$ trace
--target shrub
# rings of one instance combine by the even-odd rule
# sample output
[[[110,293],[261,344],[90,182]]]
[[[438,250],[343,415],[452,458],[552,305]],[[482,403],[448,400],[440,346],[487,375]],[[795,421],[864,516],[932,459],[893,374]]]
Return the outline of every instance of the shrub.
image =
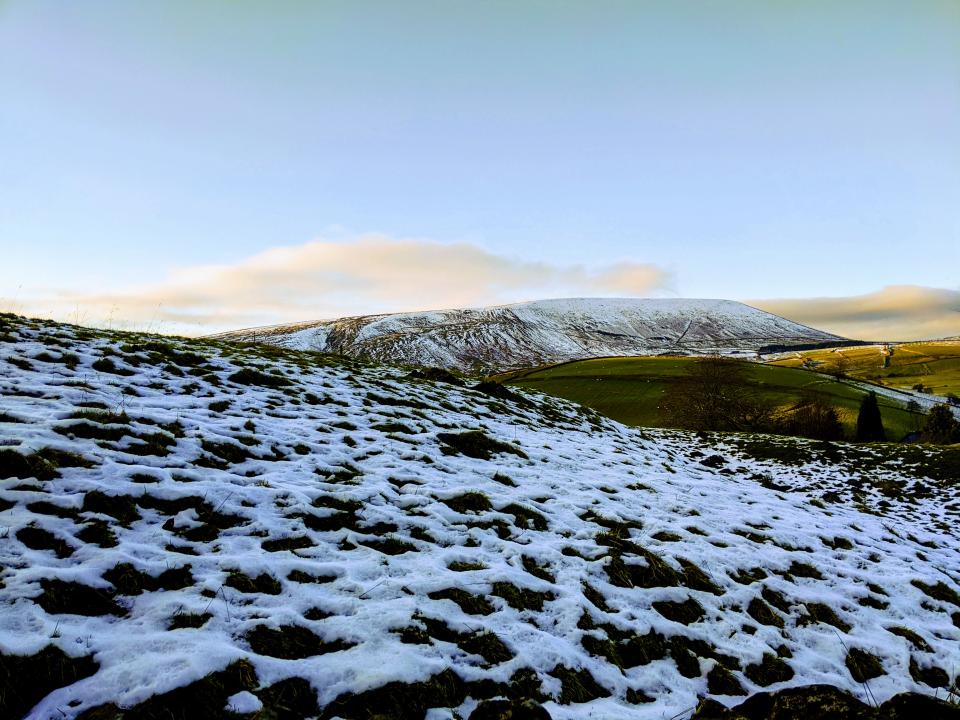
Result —
[[[941,404],[935,406],[928,414],[922,430],[922,438],[924,442],[940,444],[947,444],[960,442],[960,424],[955,417],[951,409],[946,405]]]

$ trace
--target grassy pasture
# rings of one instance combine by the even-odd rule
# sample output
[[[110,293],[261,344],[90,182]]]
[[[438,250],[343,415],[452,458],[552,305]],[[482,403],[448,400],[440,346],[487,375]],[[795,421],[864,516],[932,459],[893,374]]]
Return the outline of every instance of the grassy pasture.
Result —
[[[623,357],[592,359],[508,374],[497,378],[512,384],[568,399],[592,408],[602,414],[629,425],[656,427],[665,426],[659,407],[662,399],[673,383],[683,377],[694,357]],[[748,381],[761,395],[781,408],[791,407],[807,392],[817,392],[837,408],[847,432],[852,433],[864,391],[824,374],[798,368],[750,363],[751,373]],[[880,397],[878,402],[889,439],[897,439],[917,428],[920,417],[907,411],[903,405],[891,399]]]
[[[817,369],[828,371],[835,365],[838,354],[847,360],[847,375],[896,388],[909,389],[920,382],[935,394],[944,395],[951,392],[960,395],[960,342],[918,342],[901,344],[891,346],[892,352],[888,359],[883,356],[883,346],[867,346],[797,352],[794,356],[772,361],[771,366],[800,368],[805,362]]]

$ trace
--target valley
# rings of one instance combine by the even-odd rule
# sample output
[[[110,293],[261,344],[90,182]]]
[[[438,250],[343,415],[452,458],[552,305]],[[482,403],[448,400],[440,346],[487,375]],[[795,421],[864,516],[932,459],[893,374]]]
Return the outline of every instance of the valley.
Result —
[[[656,427],[669,426],[661,407],[663,399],[686,375],[695,358],[658,357],[654,358],[598,358],[496,376],[509,385],[533,389],[585,405],[606,416],[629,425]],[[766,365],[744,361],[749,373],[746,385],[761,398],[780,408],[791,408],[812,392],[837,409],[847,434],[852,435],[860,403],[869,390],[866,384],[842,380],[818,372],[777,364]],[[906,408],[908,400],[880,395],[879,402],[884,423],[893,441],[919,429],[923,421],[923,414]]]

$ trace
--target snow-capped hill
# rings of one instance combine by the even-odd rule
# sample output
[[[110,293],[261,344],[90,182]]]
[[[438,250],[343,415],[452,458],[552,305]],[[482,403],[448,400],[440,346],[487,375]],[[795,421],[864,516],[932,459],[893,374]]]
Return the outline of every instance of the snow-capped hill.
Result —
[[[582,298],[546,300],[493,307],[351,317],[292,325],[248,329],[221,334],[221,338],[271,343],[291,348],[320,350],[408,365],[429,365],[465,370],[505,370],[600,356],[725,353],[751,354],[768,345],[804,345],[843,341],[838,337],[734,301],[693,299],[620,299]]]
[[[947,463],[918,447],[890,460],[886,448],[831,445],[829,463],[818,444],[758,437],[726,436],[718,443],[690,434],[629,429],[565,402],[483,383],[473,388],[323,354],[91,330],[0,315],[0,717],[45,720],[283,718],[414,720],[528,718],[537,720],[688,717],[703,695],[720,705],[701,706],[698,719],[761,693],[826,683],[844,693],[830,702],[877,704],[908,691],[930,696],[954,682],[960,638],[960,551],[957,536],[960,488]],[[897,715],[863,705],[856,718],[950,717],[944,704]]]

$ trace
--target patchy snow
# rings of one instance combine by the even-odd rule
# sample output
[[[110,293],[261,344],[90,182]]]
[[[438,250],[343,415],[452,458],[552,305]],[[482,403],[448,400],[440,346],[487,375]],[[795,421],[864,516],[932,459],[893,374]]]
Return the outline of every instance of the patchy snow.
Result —
[[[252,693],[248,691],[242,691],[231,696],[227,700],[226,709],[230,712],[236,714],[250,714],[258,712],[263,708],[263,703]]]
[[[907,689],[933,694],[916,671],[940,667],[952,680],[960,659],[960,552],[954,532],[960,507],[957,484],[924,479],[924,492],[889,498],[865,491],[849,499],[834,491],[864,480],[846,467],[752,460],[737,448],[687,434],[629,429],[562,401],[526,394],[503,399],[453,385],[408,379],[406,371],[302,352],[97,332],[5,316],[0,328],[0,499],[0,655],[31,655],[52,644],[71,657],[92,656],[98,671],[40,698],[27,718],[74,718],[107,702],[127,708],[245,660],[255,669],[257,685],[228,698],[241,713],[266,697],[262,690],[291,677],[310,683],[320,708],[393,682],[415,683],[450,670],[468,687],[456,711],[465,718],[476,705],[481,680],[508,685],[529,672],[552,718],[666,718],[691,709],[708,692],[727,705],[740,699],[708,688],[722,665],[745,694],[767,688],[760,662],[779,656],[790,675],[768,687],[828,683],[864,697],[844,661],[852,647],[878,658],[884,673],[868,682],[878,702]],[[879,465],[869,469],[871,479],[916,485],[908,469]],[[84,604],[53,579],[97,590],[92,615],[74,614]],[[292,658],[271,644],[287,626],[304,634]],[[577,697],[571,672],[591,691]],[[14,453],[33,464],[18,472]]]
[[[601,356],[720,353],[750,355],[770,344],[803,344],[840,341],[840,338],[737,302],[725,300],[689,299],[579,298],[546,300],[493,307],[352,317],[311,323],[244,330],[222,334],[222,338],[259,341],[291,348],[329,351],[412,365],[431,365],[468,370],[510,369]]]

